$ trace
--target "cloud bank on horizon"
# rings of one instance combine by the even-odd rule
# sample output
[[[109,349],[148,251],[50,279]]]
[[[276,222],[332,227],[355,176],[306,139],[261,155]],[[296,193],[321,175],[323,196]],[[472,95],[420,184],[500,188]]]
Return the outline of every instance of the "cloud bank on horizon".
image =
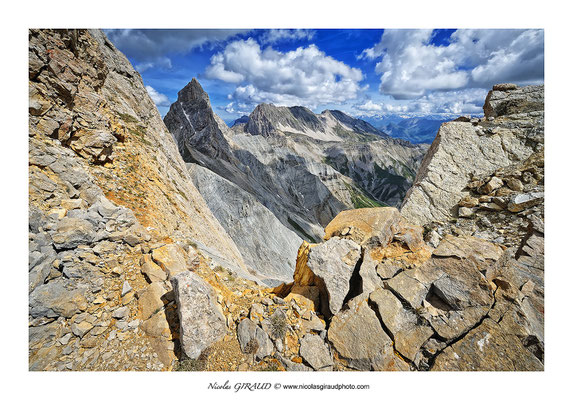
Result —
[[[536,29],[385,30],[347,30],[273,29],[269,30],[112,30],[105,31],[112,42],[123,52],[142,75],[148,91],[163,115],[167,112],[170,103],[176,100],[178,91],[193,77],[197,77],[209,95],[216,112],[228,122],[251,112],[256,105],[264,102],[279,105],[303,105],[318,113],[325,109],[339,109],[352,115],[373,117],[388,114],[481,114],[485,94],[495,83],[510,82],[522,85],[542,83],[544,78],[544,31]]]

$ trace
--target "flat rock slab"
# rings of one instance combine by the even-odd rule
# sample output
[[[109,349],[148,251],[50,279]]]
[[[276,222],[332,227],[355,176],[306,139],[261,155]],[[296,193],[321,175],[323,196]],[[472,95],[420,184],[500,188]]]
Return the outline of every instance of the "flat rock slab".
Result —
[[[515,336],[504,332],[491,318],[486,318],[479,326],[472,330],[462,339],[446,349],[438,355],[431,370],[450,371],[522,371],[543,370],[543,365],[529,350],[525,349],[519,339]]]
[[[384,331],[375,313],[368,305],[368,294],[357,297],[349,301],[348,308],[342,311],[333,317],[328,331],[328,340],[333,344],[334,348],[350,367],[361,370],[408,370],[408,365],[396,357],[393,350],[392,341]]]
[[[480,261],[490,260],[497,261],[503,253],[502,247],[483,239],[471,236],[461,236],[457,237],[450,235],[446,235],[441,241],[437,248],[433,251],[433,255],[443,257],[451,257],[466,258],[473,257]]]
[[[176,300],[180,326],[180,339],[183,352],[191,359],[196,359],[205,348],[221,339],[226,334],[226,321],[216,301],[216,295],[212,287],[197,275],[189,270],[175,275],[171,281]]]
[[[300,346],[300,353],[303,359],[309,363],[314,370],[320,370],[332,366],[333,362],[328,346],[318,335],[308,334],[301,339]]]
[[[433,335],[434,331],[422,319],[417,317],[413,312],[403,307],[402,303],[389,290],[383,289],[378,289],[370,294],[370,300],[376,304],[379,314],[384,324],[393,336],[396,350],[401,354],[410,360],[414,360],[416,354],[427,340]]]

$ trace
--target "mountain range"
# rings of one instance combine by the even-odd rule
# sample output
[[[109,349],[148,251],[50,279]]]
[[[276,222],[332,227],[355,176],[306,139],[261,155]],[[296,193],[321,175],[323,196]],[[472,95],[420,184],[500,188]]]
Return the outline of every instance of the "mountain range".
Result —
[[[519,86],[508,83],[494,85],[483,102],[483,118],[462,117],[442,124],[430,146],[393,138],[367,122],[330,109],[318,115],[305,108],[261,104],[230,129],[213,111],[208,95],[195,78],[185,85],[163,120],[137,71],[101,30],[88,29],[33,29],[29,30],[28,213],[28,369],[44,371],[190,370],[195,371],[539,371],[544,370],[544,86]]]
[[[351,117],[339,111],[325,111],[318,115],[303,107],[278,107],[271,104],[259,104],[245,122],[236,122],[230,130],[212,110],[208,97],[197,80],[193,79],[178,95],[178,100],[172,104],[163,121],[177,141],[183,161],[187,162],[195,183],[213,213],[234,239],[251,268],[261,274],[261,279],[291,279],[300,239],[318,243],[324,235],[324,227],[341,211],[351,208],[399,204],[413,181],[416,170],[427,147],[392,138],[365,122]],[[260,227],[261,240],[253,240],[253,226]],[[264,237],[282,237],[277,241],[267,241]]]

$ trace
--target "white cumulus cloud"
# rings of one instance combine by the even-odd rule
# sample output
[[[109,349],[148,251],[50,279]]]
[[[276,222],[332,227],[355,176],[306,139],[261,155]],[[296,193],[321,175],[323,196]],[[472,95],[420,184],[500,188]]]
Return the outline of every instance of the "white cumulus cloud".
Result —
[[[356,98],[365,87],[359,86],[364,77],[360,69],[351,67],[327,55],[316,46],[300,47],[293,51],[281,52],[269,47],[262,49],[256,41],[251,38],[245,40],[239,40],[229,43],[222,52],[213,55],[205,74],[207,78],[238,84],[230,99],[247,104],[257,104],[265,101],[279,105],[303,105],[313,108],[319,104],[340,103]]]
[[[165,94],[160,93],[152,87],[147,85],[145,87],[149,95],[157,107],[169,107],[171,103],[168,98]]]
[[[310,40],[314,37],[315,33],[313,30],[303,29],[273,29],[266,31],[259,39],[260,44],[272,44],[283,41]]]
[[[451,36],[448,45],[436,45],[431,43],[433,32],[429,30],[386,30],[376,45],[363,51],[359,57],[361,59],[378,60],[375,71],[380,77],[380,93],[392,95],[395,99],[408,99],[419,98],[433,91],[453,90],[471,87],[490,88],[494,83],[509,82],[523,84],[543,82],[544,60],[544,30],[456,30]]]

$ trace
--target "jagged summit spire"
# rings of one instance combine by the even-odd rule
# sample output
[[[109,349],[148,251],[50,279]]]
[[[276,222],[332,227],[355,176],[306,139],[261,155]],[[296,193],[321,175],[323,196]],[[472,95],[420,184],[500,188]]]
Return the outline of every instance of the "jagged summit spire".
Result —
[[[198,105],[211,107],[210,102],[209,96],[202,87],[198,80],[194,77],[185,87],[178,92],[178,102],[198,104]]]

